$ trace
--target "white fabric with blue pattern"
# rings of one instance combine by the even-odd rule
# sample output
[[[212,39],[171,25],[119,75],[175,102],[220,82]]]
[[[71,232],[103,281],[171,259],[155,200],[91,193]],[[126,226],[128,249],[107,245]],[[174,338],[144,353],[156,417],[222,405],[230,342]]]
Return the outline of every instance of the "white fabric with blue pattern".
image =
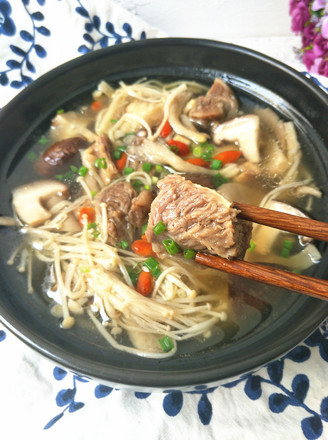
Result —
[[[305,341],[281,359],[271,363],[257,372],[231,384],[207,390],[187,393],[176,392],[151,394],[115,389],[80,378],[51,363],[26,346],[0,325],[0,436],[7,439],[23,437],[53,439],[57,438],[94,439],[114,436],[123,439],[147,440],[191,438],[201,440],[217,439],[230,440],[328,439],[328,323],[319,328]],[[102,47],[138,39],[165,36],[163,32],[153,28],[115,3],[107,0],[0,0],[0,108],[4,105],[24,87],[42,74],[61,63]]]

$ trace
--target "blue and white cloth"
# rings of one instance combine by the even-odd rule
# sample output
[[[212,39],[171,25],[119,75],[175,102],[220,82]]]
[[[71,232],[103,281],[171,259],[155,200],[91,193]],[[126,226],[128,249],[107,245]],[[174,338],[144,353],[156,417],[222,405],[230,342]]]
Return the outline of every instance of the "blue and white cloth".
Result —
[[[121,439],[148,440],[168,440],[188,437],[199,440],[221,439],[226,440],[242,440],[328,439],[328,320],[306,340],[285,356],[241,380],[222,386],[198,392],[143,393],[116,389],[80,378],[52,363],[33,351],[0,325],[0,438],[12,439],[26,436],[38,439],[72,438],[79,440],[117,436]],[[134,40],[164,36],[163,32],[153,28],[110,0],[0,0],[0,108],[4,105],[24,87],[47,71],[64,62],[102,47]]]

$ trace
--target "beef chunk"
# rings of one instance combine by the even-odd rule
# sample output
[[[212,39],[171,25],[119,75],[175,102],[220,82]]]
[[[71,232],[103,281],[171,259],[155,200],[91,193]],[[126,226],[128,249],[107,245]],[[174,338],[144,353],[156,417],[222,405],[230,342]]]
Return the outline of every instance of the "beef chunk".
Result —
[[[214,185],[213,176],[208,174],[200,173],[181,173],[179,174],[187,180],[189,180],[193,183],[209,188],[214,189]]]
[[[238,109],[238,103],[234,94],[230,88],[225,82],[218,78],[216,78],[213,84],[206,94],[207,95],[198,97],[194,102],[190,110],[189,115],[193,120],[208,121],[219,121],[236,116]]]
[[[132,232],[127,221],[127,217],[132,203],[132,199],[137,196],[137,194],[133,187],[127,182],[118,182],[105,188],[99,195],[100,201],[106,204],[107,218],[107,222],[108,226],[107,230],[108,234],[108,243],[114,246],[121,240],[131,240]]]
[[[143,191],[138,195],[129,182],[117,182],[105,188],[99,195],[97,201],[106,204],[107,220],[108,243],[114,246],[118,244],[122,240],[132,241],[137,227],[141,227],[147,221],[151,203],[153,199],[152,191]]]
[[[152,192],[148,190],[140,191],[140,194],[132,200],[132,202],[128,217],[129,222],[134,226],[141,227],[147,221],[150,210],[151,204],[154,198],[154,196]]]
[[[250,241],[252,227],[250,223],[237,218],[238,210],[231,207],[231,203],[217,192],[193,183],[178,175],[169,175],[158,182],[159,192],[152,204],[146,234],[147,240],[153,243],[153,250],[158,253],[163,253],[164,248],[161,241],[166,238],[172,238],[181,248],[189,248],[199,251],[206,252],[226,258],[243,258]],[[165,232],[159,235],[153,234],[153,227],[161,221],[168,227]]]

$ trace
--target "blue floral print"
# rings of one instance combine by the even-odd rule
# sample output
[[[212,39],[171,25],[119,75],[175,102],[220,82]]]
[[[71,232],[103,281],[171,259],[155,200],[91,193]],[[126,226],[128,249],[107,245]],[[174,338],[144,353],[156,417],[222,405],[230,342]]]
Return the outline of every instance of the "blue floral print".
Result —
[[[9,85],[13,88],[20,89],[29,84],[33,81],[31,74],[35,74],[36,70],[33,61],[33,57],[45,58],[47,54],[46,50],[42,45],[38,43],[38,36],[41,35],[46,37],[50,36],[50,32],[48,28],[42,24],[44,17],[43,12],[29,8],[30,0],[22,0],[25,12],[28,16],[31,24],[31,29],[27,30],[23,29],[19,31],[21,43],[19,46],[15,44],[10,44],[10,49],[12,53],[12,58],[9,58],[6,62],[7,69],[0,72],[0,85],[5,86]],[[19,79],[10,80],[11,74],[17,71],[19,72]],[[38,0],[39,7],[40,6],[44,5],[45,1]],[[13,27],[15,28],[14,22]]]
[[[210,396],[220,392],[220,388],[233,388],[242,385],[246,395],[251,401],[255,401],[268,394],[268,408],[274,414],[281,414],[290,406],[301,407],[304,413],[304,418],[300,420],[300,431],[306,440],[315,440],[321,437],[323,430],[323,424],[328,422],[328,395],[321,400],[319,412],[309,407],[306,402],[307,395],[310,387],[310,380],[306,374],[296,374],[292,380],[289,388],[283,383],[285,363],[289,361],[299,364],[307,362],[311,357],[311,351],[309,347],[317,347],[323,360],[328,363],[328,341],[325,336],[328,324],[324,324],[321,329],[315,332],[303,343],[292,350],[282,358],[272,362],[258,372],[245,375],[240,379],[222,386],[205,389],[200,389],[185,393],[173,390],[163,393],[162,408],[166,415],[170,417],[177,417],[183,410],[186,396],[191,394],[198,396],[197,415],[200,422],[204,426],[209,425],[215,416]],[[75,400],[79,384],[87,381],[75,375],[71,375],[72,387],[60,390],[56,397],[56,405],[64,408],[62,412],[51,419],[44,428],[48,429],[62,417],[66,411],[73,412],[84,407],[84,403]],[[98,399],[108,398],[115,391],[120,391],[106,385],[96,384],[93,395]],[[54,378],[59,381],[65,378],[69,373],[57,366],[54,370]],[[134,397],[139,401],[151,398],[152,393],[134,392]]]
[[[124,23],[122,26],[123,33],[116,32],[113,22],[108,21],[103,25],[99,16],[95,15],[91,17],[87,9],[83,6],[81,1],[78,1],[79,5],[76,9],[76,12],[86,20],[85,27],[85,32],[83,36],[85,43],[78,48],[78,51],[83,54],[90,52],[98,48],[104,48],[111,44],[116,44],[128,41],[134,41],[134,37],[132,35],[132,26],[128,23]],[[145,39],[147,34],[143,31],[140,35],[138,39]]]
[[[7,0],[0,0],[0,35],[15,36],[15,44],[9,44],[11,55],[5,62],[6,68],[0,69],[0,87],[8,86],[19,90],[30,84],[38,74],[35,60],[47,58],[48,54],[44,43],[44,37],[51,37],[51,32],[42,8],[46,5],[46,0],[20,0],[23,7],[23,13],[27,15],[30,25],[30,29],[17,29],[10,4]],[[127,22],[122,24],[122,28],[118,30],[111,21],[103,22],[99,16],[90,13],[81,0],[71,0],[76,3],[75,10],[77,14],[84,23],[85,33],[81,36],[85,42],[76,47],[76,55],[83,54],[115,44],[147,38],[145,31],[141,31],[139,35],[134,35],[132,26]],[[17,34],[19,37],[19,43],[17,43]],[[56,0],[58,3],[62,0]]]
[[[6,35],[7,36],[11,36],[15,34],[16,30],[16,28],[14,22],[11,17],[11,14],[12,10],[10,5],[8,1],[6,0],[0,0],[0,34]]]

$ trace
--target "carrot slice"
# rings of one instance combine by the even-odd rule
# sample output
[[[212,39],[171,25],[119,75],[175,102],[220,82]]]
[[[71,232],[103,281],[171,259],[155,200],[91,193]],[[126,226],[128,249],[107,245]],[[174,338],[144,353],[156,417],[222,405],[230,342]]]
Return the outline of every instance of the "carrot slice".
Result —
[[[154,256],[155,254],[153,250],[152,249],[152,244],[147,241],[142,239],[138,239],[132,243],[131,248],[135,253],[141,256]]]
[[[161,130],[160,135],[161,137],[165,138],[171,133],[172,129],[168,121],[166,121]]]
[[[228,163],[232,163],[237,161],[240,157],[241,155],[241,151],[235,150],[227,150],[229,151],[224,151],[214,156],[213,159],[222,161],[222,165],[224,165]]]
[[[144,296],[148,296],[152,291],[153,285],[153,277],[150,272],[146,271],[141,271],[141,272],[138,278],[136,290],[142,295]]]
[[[172,139],[167,141],[167,144],[171,147],[173,151],[176,151],[179,156],[186,156],[190,154],[190,148],[188,144]]]
[[[82,227],[84,225],[85,217],[86,217],[87,224],[88,223],[93,223],[95,220],[95,209],[91,206],[87,206],[89,207],[82,207],[79,212],[79,222]]]
[[[199,166],[205,167],[209,167],[209,162],[208,162],[201,158],[189,158],[191,159],[186,159],[186,161],[192,164]]]
[[[123,170],[125,167],[127,160],[127,156],[123,151],[119,160],[118,158],[115,163],[116,163],[116,166],[119,172],[123,171]]]
[[[97,111],[99,111],[102,107],[102,103],[99,101],[94,101],[91,105],[92,110]]]

